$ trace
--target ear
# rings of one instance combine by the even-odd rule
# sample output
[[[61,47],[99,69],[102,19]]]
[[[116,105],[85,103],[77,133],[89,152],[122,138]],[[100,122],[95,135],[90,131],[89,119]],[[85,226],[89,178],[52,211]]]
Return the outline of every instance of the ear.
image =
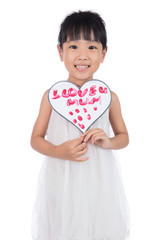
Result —
[[[102,55],[101,62],[102,64],[104,60],[108,49],[107,45],[106,48],[102,51]]]
[[[63,62],[63,51],[59,44],[58,43],[57,47],[59,54],[61,62],[62,60]]]

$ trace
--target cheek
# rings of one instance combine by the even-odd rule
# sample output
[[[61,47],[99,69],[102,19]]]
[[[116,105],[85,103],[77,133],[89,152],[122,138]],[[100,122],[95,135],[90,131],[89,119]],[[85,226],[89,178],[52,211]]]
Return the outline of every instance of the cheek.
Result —
[[[64,64],[66,68],[69,72],[74,71],[75,67],[74,69],[74,63],[72,58],[71,57],[67,57],[65,58],[64,59]]]
[[[65,65],[69,65],[67,66],[71,65],[72,61],[72,57],[66,54],[66,55],[63,56],[64,61]]]
[[[100,55],[96,57],[95,56],[94,61],[95,65],[99,66],[101,62],[101,56]]]
[[[74,54],[69,53],[71,52],[66,51],[64,55],[64,57],[65,61],[69,62],[73,62],[74,58],[75,58]]]

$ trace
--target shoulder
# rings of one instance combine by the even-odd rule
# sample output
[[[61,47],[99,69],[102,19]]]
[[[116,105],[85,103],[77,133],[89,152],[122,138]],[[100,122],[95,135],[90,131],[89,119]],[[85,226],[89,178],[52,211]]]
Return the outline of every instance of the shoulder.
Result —
[[[111,91],[111,105],[112,105],[120,103],[118,96],[115,92]]]
[[[114,111],[118,111],[119,110],[120,112],[120,102],[118,96],[115,92],[111,91],[111,103],[109,111],[110,109],[110,113]]]
[[[42,102],[44,102],[49,103],[48,99],[48,95],[49,89],[47,89],[44,93],[42,97]]]
[[[48,100],[48,95],[49,89],[47,89],[44,93],[42,99],[46,100],[47,98]]]
[[[48,95],[49,89],[47,89],[44,93],[42,97],[41,104],[41,109],[43,109],[47,111],[51,112],[52,109],[50,104],[48,100]]]

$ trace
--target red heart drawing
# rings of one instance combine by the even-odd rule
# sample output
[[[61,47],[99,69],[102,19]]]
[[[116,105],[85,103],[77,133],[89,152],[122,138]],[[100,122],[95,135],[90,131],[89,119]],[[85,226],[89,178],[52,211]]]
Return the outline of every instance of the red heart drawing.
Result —
[[[54,84],[50,89],[48,95],[49,102],[53,109],[64,118],[70,122],[79,129],[82,133],[88,130],[93,123],[102,116],[109,107],[111,103],[111,92],[109,88],[103,81],[97,80],[90,80],[83,84],[79,89],[76,85],[69,81],[61,81]]]

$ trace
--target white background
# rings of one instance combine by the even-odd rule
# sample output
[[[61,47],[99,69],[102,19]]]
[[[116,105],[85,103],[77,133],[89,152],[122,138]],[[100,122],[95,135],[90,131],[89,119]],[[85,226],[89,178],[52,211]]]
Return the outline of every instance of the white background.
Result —
[[[160,239],[159,225],[160,217],[160,196],[159,191],[160,175],[159,136],[160,132],[159,99],[159,87],[160,73],[159,69],[160,59],[160,40],[159,25],[160,19],[158,1],[126,0],[114,0],[98,1],[84,0],[78,1],[72,0],[66,1],[32,0],[24,1],[16,0],[12,1],[2,0],[0,6],[0,116],[1,151],[0,168],[0,188],[1,192],[0,203],[0,239],[7,240],[31,240],[30,225],[32,208],[35,200],[37,177],[44,157],[30,148],[30,137],[33,125],[37,116],[42,95],[54,82],[67,79],[67,73],[59,59],[56,47],[59,26],[66,14],[78,10],[91,10],[99,12],[106,23],[108,35],[108,51],[105,61],[94,77],[105,81],[119,97],[121,104],[123,116],[129,132],[130,142],[128,147],[119,151],[120,161],[122,169],[124,185],[131,212],[131,240],[155,240]]]

